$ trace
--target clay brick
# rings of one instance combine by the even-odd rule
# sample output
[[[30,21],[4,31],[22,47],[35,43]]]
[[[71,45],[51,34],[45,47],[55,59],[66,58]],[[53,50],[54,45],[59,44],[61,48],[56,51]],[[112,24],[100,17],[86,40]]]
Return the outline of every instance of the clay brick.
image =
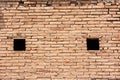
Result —
[[[53,1],[45,0],[23,0],[24,4],[19,6],[19,0],[1,0],[0,11],[0,79],[3,80],[118,80],[120,79],[119,74],[120,74],[119,69],[120,69],[119,64],[120,48],[120,30],[119,13],[120,15],[119,9],[120,7],[118,2],[116,3],[113,2],[109,3],[105,3],[101,0],[51,0]],[[88,38],[99,38],[100,50],[96,51],[92,50],[88,51],[87,49],[86,40]],[[26,39],[26,51],[13,51],[13,39]],[[46,6],[47,1],[51,4],[52,2],[52,6]]]

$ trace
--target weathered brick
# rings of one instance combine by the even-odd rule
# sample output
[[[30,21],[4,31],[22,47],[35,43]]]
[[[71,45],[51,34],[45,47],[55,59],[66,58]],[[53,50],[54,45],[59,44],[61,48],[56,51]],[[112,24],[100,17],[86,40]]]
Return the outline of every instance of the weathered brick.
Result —
[[[112,2],[110,3],[105,2],[105,3],[101,0],[79,0],[81,1],[75,0],[51,0],[54,2],[48,2],[53,5],[46,6],[47,0],[23,0],[24,4],[19,6],[19,0],[1,0],[0,11],[0,80],[119,80],[120,78],[119,73],[120,75],[119,68],[120,70],[119,64],[120,54],[120,27],[119,29],[120,23],[119,21],[120,13],[119,11],[120,5],[118,0],[117,3]],[[94,51],[96,50],[87,50],[87,45],[86,38],[99,38],[100,50]],[[26,39],[26,51],[14,51],[14,39]],[[110,0],[103,0],[108,1]],[[111,0],[109,1],[115,1]]]

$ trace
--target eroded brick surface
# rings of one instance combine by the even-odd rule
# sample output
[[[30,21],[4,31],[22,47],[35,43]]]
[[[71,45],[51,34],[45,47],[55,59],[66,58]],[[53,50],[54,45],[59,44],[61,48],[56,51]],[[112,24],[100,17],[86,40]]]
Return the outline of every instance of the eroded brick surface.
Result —
[[[19,2],[17,1],[4,1],[0,2],[3,3],[0,9],[0,79],[3,80],[119,80],[120,78],[120,7],[119,3],[107,3],[105,4],[101,3],[85,5],[77,6],[72,5],[52,6],[47,7],[45,6],[41,6],[38,2],[36,6],[30,6],[25,4],[33,4],[34,2],[30,3],[27,1],[24,2],[24,5],[19,5]],[[86,39],[88,38],[99,38],[100,42],[100,50],[87,50]],[[13,51],[13,39],[26,39],[26,51]]]

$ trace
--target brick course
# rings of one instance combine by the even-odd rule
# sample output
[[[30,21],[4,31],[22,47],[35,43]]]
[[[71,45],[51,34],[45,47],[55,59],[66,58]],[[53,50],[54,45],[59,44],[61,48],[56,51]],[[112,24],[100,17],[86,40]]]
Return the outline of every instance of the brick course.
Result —
[[[18,0],[11,0],[11,2],[7,1],[1,1],[1,5],[0,10],[0,80],[120,80],[120,23],[120,7],[119,3],[114,4],[110,3],[104,4],[100,2],[96,4],[98,5],[93,4],[77,6],[73,5],[69,5],[55,6],[48,6],[50,7],[43,6],[39,6],[39,3],[34,6],[28,6],[18,5]],[[87,50],[86,39],[88,38],[99,38],[100,42],[100,50],[95,51],[91,50]],[[26,39],[26,51],[13,51],[13,43],[14,39]],[[26,0],[25,3],[30,3]]]

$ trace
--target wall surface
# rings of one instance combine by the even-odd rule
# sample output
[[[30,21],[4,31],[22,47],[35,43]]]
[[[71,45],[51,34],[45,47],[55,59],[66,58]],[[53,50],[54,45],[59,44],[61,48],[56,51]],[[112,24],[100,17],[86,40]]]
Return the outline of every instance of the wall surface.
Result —
[[[120,80],[120,4],[105,3],[107,4],[99,3],[96,5],[90,5],[76,6],[73,4],[66,6],[65,5],[59,6],[48,6],[50,7],[44,6],[40,7],[40,6],[28,6],[18,5],[18,1],[14,2],[2,2],[0,10],[0,80]],[[86,39],[88,38],[99,38],[100,44],[100,50],[87,50]],[[26,39],[26,51],[13,51],[13,43],[14,39]],[[26,0],[25,4],[28,4]],[[29,4],[34,4],[33,2]]]

